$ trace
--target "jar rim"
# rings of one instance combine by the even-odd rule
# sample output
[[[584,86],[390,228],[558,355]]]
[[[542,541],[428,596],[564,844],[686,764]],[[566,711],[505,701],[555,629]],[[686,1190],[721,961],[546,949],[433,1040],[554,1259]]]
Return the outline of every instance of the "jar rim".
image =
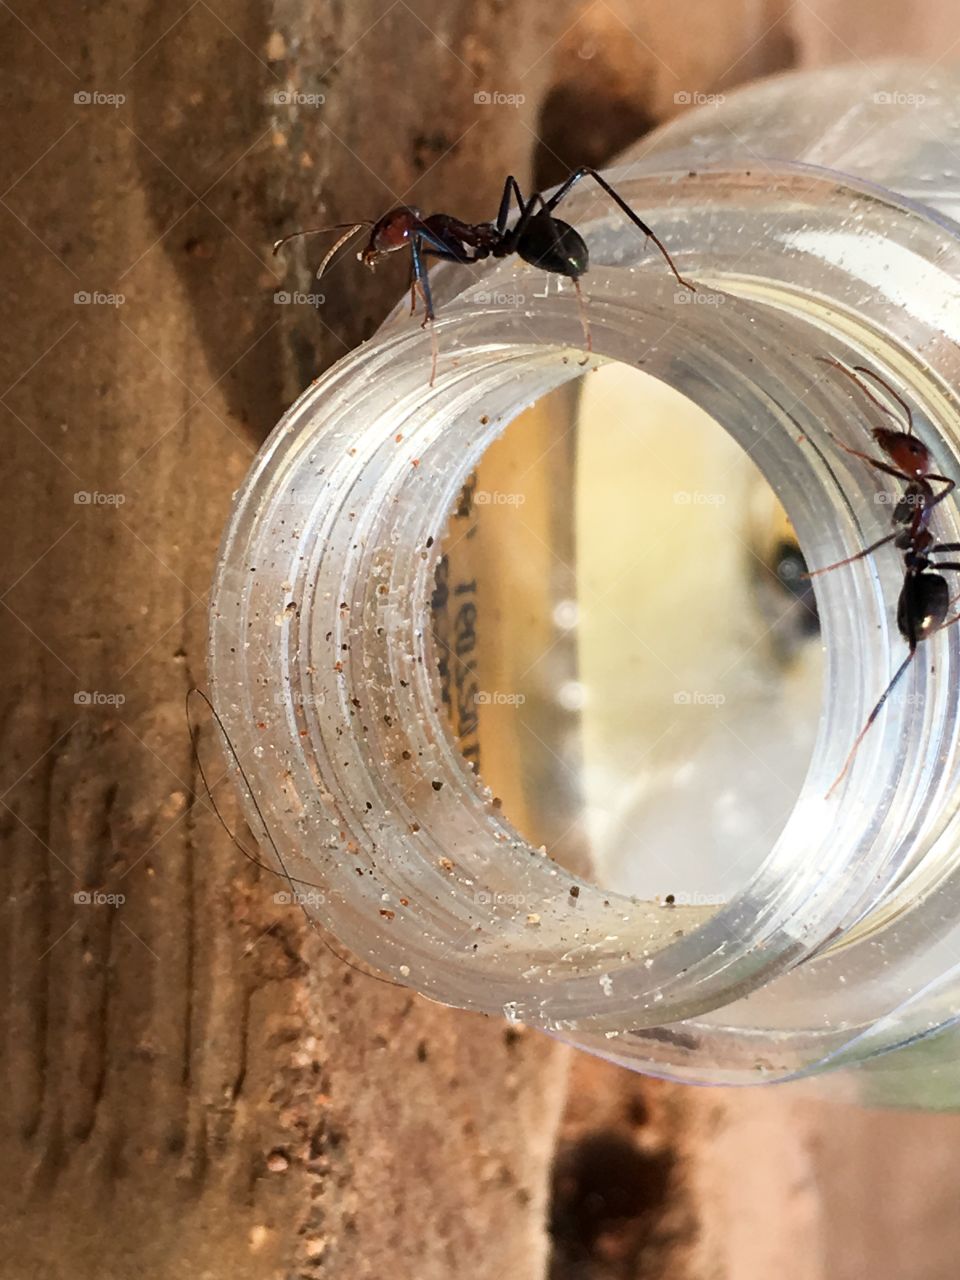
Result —
[[[547,391],[577,376],[579,314],[572,290],[552,287],[523,310],[470,303],[463,268],[444,267],[435,276],[441,367],[434,387],[428,381],[430,336],[416,324],[387,327],[309,388],[277,426],[241,492],[224,540],[212,607],[210,677],[215,704],[247,767],[253,722],[267,723],[272,746],[248,770],[261,809],[276,815],[281,844],[314,839],[319,847],[294,854],[293,864],[373,888],[341,896],[317,915],[357,953],[444,1002],[509,1011],[519,1020],[554,1030],[659,1025],[731,1002],[823,947],[871,908],[914,845],[918,810],[956,768],[956,711],[942,700],[921,721],[898,715],[869,742],[830,807],[823,804],[824,783],[878,686],[896,630],[890,624],[891,584],[866,566],[857,572],[856,598],[865,613],[850,619],[848,588],[838,583],[817,583],[826,637],[837,641],[829,682],[855,682],[859,694],[821,725],[818,751],[783,852],[768,859],[740,894],[697,929],[645,956],[639,932],[635,956],[591,940],[610,937],[603,900],[622,908],[617,944],[642,914],[637,905],[582,882],[573,921],[563,919],[570,876],[530,848],[495,809],[461,756],[436,703],[430,673],[429,597],[438,546],[421,556],[477,459],[509,418]],[[819,522],[840,491],[835,465],[795,441],[851,430],[840,391],[827,383],[791,402],[800,383],[792,347],[813,326],[903,377],[921,375],[881,298],[855,309],[855,284],[834,260],[829,315],[811,318],[823,299],[785,272],[813,253],[782,235],[746,272],[732,272],[716,222],[745,193],[771,211],[789,193],[798,225],[813,205],[827,227],[848,228],[876,201],[891,209],[893,238],[910,255],[960,277],[960,255],[952,223],[877,188],[803,165],[784,165],[775,175],[716,170],[637,177],[623,184],[657,229],[700,231],[710,247],[680,251],[679,269],[727,294],[721,335],[630,247],[586,276],[596,364],[611,358],[636,365],[636,343],[646,344],[639,366],[668,382],[684,371],[686,395],[699,384],[704,408],[729,429],[740,413],[742,445],[765,414],[779,425],[780,445],[752,441],[762,471],[791,460],[823,501],[778,484],[803,546],[815,534],[820,563],[848,554],[861,534],[848,499],[831,526]],[[536,940],[464,895],[484,868],[512,860],[550,906],[537,913]],[[351,780],[333,759],[356,728],[358,695],[394,723],[349,747]],[[457,902],[433,899],[456,883],[434,866],[456,832],[470,857]],[[919,379],[928,405],[932,378],[945,409],[958,361],[929,333],[937,367]],[[408,794],[421,804],[443,796],[443,823],[413,832],[399,802]],[[338,672],[316,675],[316,657],[327,634],[347,649]],[[414,886],[426,904],[407,930],[395,927],[404,885]],[[604,239],[611,217],[585,197],[580,225]],[[956,672],[956,639],[938,640],[938,667]],[[337,844],[356,846],[361,877],[337,864]],[[371,693],[372,651],[395,687]],[[507,282],[521,278],[513,264],[499,263],[483,278]],[[284,526],[299,488],[305,520]],[[279,682],[282,701],[263,715],[262,699]],[[799,832],[819,850],[805,865]],[[912,804],[899,793],[902,776],[913,778]],[[740,368],[734,393],[717,384]],[[612,980],[598,1001],[597,973]]]

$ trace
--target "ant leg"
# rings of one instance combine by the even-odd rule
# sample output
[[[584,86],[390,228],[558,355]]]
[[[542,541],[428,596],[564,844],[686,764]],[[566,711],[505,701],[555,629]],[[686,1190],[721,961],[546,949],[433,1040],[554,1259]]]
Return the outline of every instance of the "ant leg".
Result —
[[[508,179],[514,183],[520,210],[519,218],[508,233],[505,228],[501,229],[498,221],[497,230],[501,237],[501,241],[495,256],[504,257],[515,252],[534,215],[538,202],[545,213],[551,213],[548,205],[539,192],[533,193],[528,201],[524,202],[514,179]],[[554,227],[555,242],[559,242],[559,238]],[[501,205],[501,216],[504,215],[504,206]]]
[[[670,268],[678,283],[696,293],[696,286],[681,276],[674,263],[667,249],[655,233],[635,212],[598,171],[590,167],[581,167],[568,177],[565,181],[544,205],[546,212],[551,213],[581,179],[589,175],[599,185],[638,229],[642,231],[648,240],[652,240]]]
[[[920,638],[915,635],[911,625],[910,651],[874,707],[853,745],[840,772],[827,793],[828,799],[848,770],[861,743],[893,690],[914,658]],[[939,625],[933,635],[960,622],[960,612]],[[936,566],[937,570],[960,571],[960,563],[943,563]],[[944,544],[945,547],[956,547],[957,544]]]
[[[285,880],[290,885],[292,899],[299,902],[308,926],[316,932],[323,946],[343,964],[364,976],[387,985],[402,987],[406,985],[361,968],[345,957],[323,937],[318,921],[311,918],[293,886],[299,884],[311,886],[315,883],[290,876],[237,752],[227,734],[224,724],[208,696],[200,689],[193,687],[186,692],[185,711],[193,755],[209,801],[218,820],[231,840],[241,853],[256,865]],[[268,842],[281,869],[279,872],[251,854],[233,833],[223,817],[210,789],[199,754],[197,736],[190,713],[190,698],[195,693],[206,705],[220,732],[221,739],[232,760],[242,782]],[[313,887],[325,889],[329,886],[319,884]]]
[[[957,613],[940,624],[932,634],[937,634],[953,626],[960,621],[960,613]],[[934,566],[938,570],[942,569],[954,571],[960,571],[960,563],[952,563]],[[960,599],[960,592],[958,595],[951,598],[948,604],[953,605]]]
[[[903,662],[896,672],[885,690],[871,712],[850,750],[841,770],[825,794],[828,800],[848,771],[859,748],[867,733],[875,721],[888,698],[914,658],[916,651],[915,643]]]
[[[579,363],[583,366],[587,364],[592,353],[592,335],[590,329],[586,303],[578,277],[569,277],[572,281],[576,293],[578,308],[587,354],[587,358]],[[528,208],[525,212],[525,221],[529,221],[534,207],[538,202],[544,212],[551,216],[547,204],[540,193],[534,193],[531,197]],[[557,251],[561,249],[560,237],[551,219],[551,230]]]
[[[928,482],[932,480],[943,483],[945,487],[935,496],[930,488],[930,499],[916,508],[913,520],[910,525],[911,535],[915,537],[919,531],[928,520],[930,511],[952,493],[957,485],[952,479],[935,474],[929,474],[923,478]],[[956,549],[960,549],[958,545]]]
[[[579,280],[576,275],[570,275],[577,295],[577,308],[580,312],[580,325],[584,333],[584,345],[586,349],[586,360],[580,360],[581,365],[589,364],[590,358],[593,354],[594,344],[593,334],[590,333],[590,320],[586,310],[586,304]],[[517,224],[519,228],[529,222],[536,205],[540,206],[549,217],[550,211],[545,200],[538,190],[530,198],[530,203],[524,211],[524,218]],[[550,230],[552,230],[554,247],[557,251],[561,250],[561,239],[556,227],[550,222]]]
[[[430,387],[434,385],[436,376],[439,352],[437,336],[433,324],[435,314],[427,273],[422,260],[419,235],[411,238],[411,253],[413,264],[415,286],[419,285],[424,302],[425,315],[420,327],[430,327],[432,353]]]
[[[814,577],[854,563],[868,556],[881,547],[892,541],[898,536],[899,530],[895,530],[857,553],[838,562],[813,570],[802,573],[801,578],[808,580]]]
[[[949,478],[936,474],[928,474],[925,479],[941,482],[946,486],[940,493],[935,495],[932,499],[926,506],[926,510],[929,511],[952,493],[956,486],[956,482]]]
[[[592,351],[592,336],[589,325],[589,319],[586,304],[579,280],[574,277],[573,282],[576,294],[581,323],[584,335],[587,357],[579,364],[586,365],[589,361]]]
[[[511,197],[515,198],[519,207],[521,216],[524,214],[526,205],[516,178],[510,175],[505,181],[495,226],[499,235],[503,236],[506,231],[507,223],[509,219],[511,201]]]
[[[431,323],[430,327],[431,345],[431,373],[429,382],[429,386],[433,387],[435,383],[437,371],[439,354],[439,346],[436,331]]]
[[[425,316],[422,327],[436,319],[426,270],[423,263],[420,245],[420,235],[415,235],[410,241],[414,286],[419,285],[424,302],[425,310]]]
[[[435,314],[427,271],[423,260],[428,254],[441,260],[467,265],[478,259],[468,257],[465,252],[446,243],[428,226],[421,224],[410,243],[415,285],[419,285],[424,300],[425,314],[421,327],[431,326],[432,357],[430,387],[435,383],[439,353],[438,341],[433,325]]]
[[[818,356],[816,359],[835,368],[853,382],[864,395],[879,409],[896,422],[896,414],[875,395],[858,374],[864,374],[872,378],[881,385],[902,410],[908,423],[908,434],[914,435],[914,423],[911,409],[905,400],[881,377],[865,366],[858,365],[850,368],[834,357]]]
[[[425,242],[420,249],[421,266],[423,262],[423,258],[428,254],[442,260],[462,264],[465,260],[446,248],[440,248]],[[413,316],[415,312],[418,281],[415,267],[411,273],[411,304],[410,315]]]
[[[235,751],[220,718],[207,695],[197,687],[191,687],[186,694],[185,707],[188,730],[195,763],[206,795],[205,800],[239,852],[249,861],[270,874],[286,880],[292,890],[295,883],[320,890],[327,889],[327,885],[292,876],[285,869],[280,871],[259,859],[242,843],[229,826],[220,809],[213,790],[227,775],[223,774],[211,785],[204,765],[200,757],[198,742],[200,727],[194,725],[190,710],[190,699],[194,694],[205,703],[214,720],[255,807],[257,803]],[[269,831],[261,817],[266,839],[270,840]],[[278,861],[283,864],[278,854]]]

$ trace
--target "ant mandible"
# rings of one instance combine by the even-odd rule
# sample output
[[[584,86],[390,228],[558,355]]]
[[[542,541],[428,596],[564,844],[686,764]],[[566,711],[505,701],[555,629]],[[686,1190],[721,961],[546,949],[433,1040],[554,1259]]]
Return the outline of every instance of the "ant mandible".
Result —
[[[425,313],[423,327],[434,321],[435,313],[424,258],[429,256],[466,265],[488,258],[504,258],[516,254],[531,265],[572,280],[576,290],[588,353],[593,346],[585,314],[579,280],[589,267],[589,252],[584,239],[574,227],[554,216],[554,210],[583,178],[591,176],[628,218],[656,246],[680,285],[695,292],[695,286],[681,276],[664,244],[600,173],[588,166],[575,170],[548,199],[536,191],[526,201],[515,176],[506,177],[496,221],[471,224],[441,212],[425,216],[414,206],[398,206],[376,221],[366,220],[292,232],[274,243],[274,253],[293,238],[347,228],[320,264],[318,279],[340,246],[366,225],[372,228],[366,245],[357,256],[370,269],[385,255],[408,248],[412,258],[411,315],[415,308],[417,288],[423,297]],[[520,212],[512,226],[508,226],[514,199]]]
[[[872,428],[873,438],[890,461],[886,462],[834,440],[842,449],[882,472],[906,482],[906,488],[893,510],[893,532],[848,558],[805,574],[808,579],[858,561],[890,542],[904,552],[904,579],[898,600],[897,615],[898,630],[908,646],[907,655],[868,716],[839,773],[827,793],[828,799],[846,774],[864,738],[889,697],[912,662],[920,642],[960,620],[960,614],[946,618],[952,600],[943,571],[960,571],[960,562],[939,562],[931,558],[940,553],[960,551],[960,543],[939,543],[928,527],[931,510],[954,490],[956,482],[933,471],[930,450],[915,436],[912,412],[901,396],[879,375],[860,364],[849,368],[834,358],[817,357],[847,376],[874,405],[893,418],[891,410],[876,397],[860,375],[866,375],[883,388],[905,413],[908,431]],[[940,491],[935,493],[931,481],[944,484]]]

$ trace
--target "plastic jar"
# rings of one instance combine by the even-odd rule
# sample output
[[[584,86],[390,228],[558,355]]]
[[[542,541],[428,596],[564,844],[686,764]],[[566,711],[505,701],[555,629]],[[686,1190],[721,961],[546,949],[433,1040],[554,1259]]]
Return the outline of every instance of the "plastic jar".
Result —
[[[686,114],[632,151],[609,177],[664,241],[699,295],[693,302],[607,199],[583,183],[560,210],[588,239],[592,265],[584,279],[594,351],[585,369],[580,314],[570,285],[511,260],[434,273],[439,370],[430,385],[431,334],[397,316],[309,388],[269,437],[238,497],[222,550],[212,602],[211,693],[257,801],[244,794],[255,834],[262,816],[309,911],[359,957],[433,999],[518,1020],[644,1072],[695,1082],[777,1081],[856,1063],[863,1096],[951,1104],[952,1026],[960,999],[960,873],[957,868],[959,627],[930,638],[829,800],[826,794],[867,714],[906,652],[895,623],[902,559],[890,549],[815,581],[826,656],[821,719],[809,771],[780,837],[734,895],[682,919],[669,903],[626,898],[574,874],[521,837],[460,751],[438,691],[438,653],[429,618],[442,536],[459,491],[490,444],[523,409],[609,360],[644,369],[707,411],[750,455],[785,506],[809,564],[825,565],[853,553],[886,532],[899,484],[839,450],[833,438],[869,452],[869,408],[852,399],[850,382],[816,358],[870,365],[907,398],[942,473],[959,475],[960,241],[949,215],[960,200],[952,150],[960,150],[960,78],[894,64],[782,76]],[[942,541],[960,541],[957,506],[938,505],[933,525]]]

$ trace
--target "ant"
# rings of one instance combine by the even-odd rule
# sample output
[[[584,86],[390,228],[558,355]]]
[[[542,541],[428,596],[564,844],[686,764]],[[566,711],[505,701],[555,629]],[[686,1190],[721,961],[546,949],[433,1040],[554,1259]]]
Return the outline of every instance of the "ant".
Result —
[[[363,227],[371,227],[369,239],[357,258],[372,270],[383,256],[409,248],[412,262],[411,289],[411,316],[415,311],[417,289],[423,298],[425,312],[423,328],[434,321],[435,313],[424,259],[427,255],[461,264],[472,264],[488,258],[502,259],[516,254],[529,264],[572,280],[576,291],[587,352],[593,351],[579,280],[589,266],[589,249],[576,228],[554,216],[554,210],[583,178],[591,176],[635,226],[656,246],[680,285],[695,292],[695,286],[681,276],[664,244],[600,173],[589,167],[581,167],[568,176],[548,199],[536,191],[526,200],[515,177],[506,177],[496,222],[468,223],[442,212],[425,216],[415,206],[397,206],[376,221],[366,220],[293,232],[274,242],[274,254],[292,238],[347,229],[324,258],[316,275],[320,277],[339,248]],[[520,212],[512,226],[508,225],[514,199]],[[433,376],[436,368],[436,350],[434,346]]]
[[[931,558],[939,553],[960,551],[960,543],[940,543],[928,527],[931,511],[955,489],[955,481],[934,471],[930,450],[916,436],[910,407],[881,376],[862,365],[849,367],[830,357],[817,357],[847,376],[874,405],[896,421],[895,416],[862,379],[864,374],[882,387],[904,412],[908,429],[872,428],[872,436],[889,461],[879,459],[834,440],[842,449],[882,472],[906,482],[906,488],[893,510],[893,531],[852,556],[804,575],[809,578],[855,562],[891,542],[904,553],[904,579],[898,600],[897,625],[909,651],[866,720],[827,795],[828,799],[849,769],[857,751],[888,698],[912,662],[920,642],[960,620],[960,614],[946,618],[952,599],[942,571],[960,571],[960,562],[939,562]],[[943,489],[935,493],[932,482],[943,484]]]

